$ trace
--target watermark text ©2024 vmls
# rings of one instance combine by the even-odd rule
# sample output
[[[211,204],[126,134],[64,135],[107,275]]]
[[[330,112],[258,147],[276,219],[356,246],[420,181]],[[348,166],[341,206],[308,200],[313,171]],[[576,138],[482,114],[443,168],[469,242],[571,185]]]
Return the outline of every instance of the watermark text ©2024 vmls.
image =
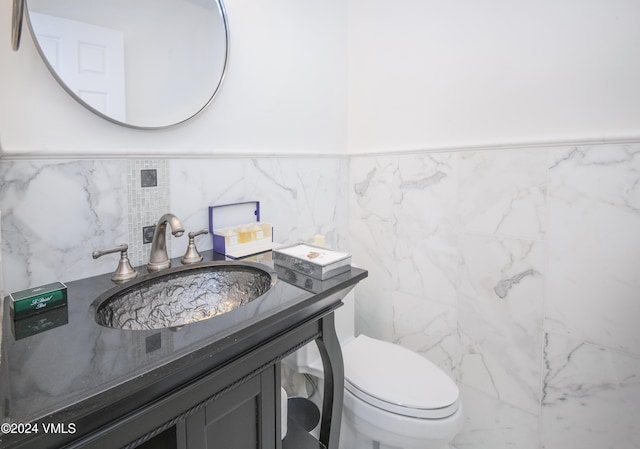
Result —
[[[36,434],[40,433],[49,434],[75,434],[77,429],[75,423],[34,422],[36,423],[4,423],[0,424],[0,433],[5,434]]]

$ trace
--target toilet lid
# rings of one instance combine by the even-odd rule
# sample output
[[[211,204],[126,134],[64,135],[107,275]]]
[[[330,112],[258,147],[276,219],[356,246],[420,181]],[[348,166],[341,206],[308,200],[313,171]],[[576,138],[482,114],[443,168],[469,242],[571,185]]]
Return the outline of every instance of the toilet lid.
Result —
[[[459,391],[457,385],[438,367],[417,353],[397,345],[360,335],[343,348],[345,379],[345,388],[361,399],[379,408],[401,415],[423,418],[441,418],[452,415],[458,408]]]

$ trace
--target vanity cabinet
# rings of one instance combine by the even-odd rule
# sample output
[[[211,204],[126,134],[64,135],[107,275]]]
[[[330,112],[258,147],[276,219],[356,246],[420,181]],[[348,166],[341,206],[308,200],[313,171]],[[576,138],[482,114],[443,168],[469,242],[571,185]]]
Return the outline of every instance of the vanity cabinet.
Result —
[[[312,439],[311,445],[302,447],[295,443],[296,449],[315,448],[337,449],[342,402],[343,376],[342,356],[334,327],[334,310],[339,303],[267,340],[258,339],[250,348],[213,367],[205,373],[196,376],[167,394],[163,394],[124,417],[113,421],[98,431],[77,440],[65,447],[76,448],[179,449],[286,449],[294,447],[281,439],[281,390],[280,361],[308,342],[316,341],[324,362],[325,380],[323,414],[319,441]]]
[[[217,448],[274,449],[281,446],[277,444],[276,425],[276,386],[280,390],[275,381],[276,377],[276,367],[270,367],[221,397],[216,401],[200,409],[182,424],[184,430],[180,433],[179,447],[183,448],[219,449]]]
[[[99,326],[85,298],[94,298],[110,288],[110,275],[69,282],[68,287],[68,324],[25,338],[14,338],[6,297],[2,331],[0,371],[0,422],[58,423],[61,430],[72,428],[73,432],[0,434],[0,447],[4,449],[72,449],[102,448],[147,449],[338,449],[344,387],[342,354],[334,326],[334,313],[353,286],[367,275],[366,271],[353,268],[348,272],[317,285],[313,292],[283,281],[277,283],[268,295],[235,311],[179,329],[127,331]],[[281,434],[281,392],[280,364],[282,359],[310,342],[316,342],[322,359],[325,379],[319,438],[315,439],[288,420],[288,436],[283,440]]]
[[[278,432],[279,394],[279,364],[275,364],[254,375],[239,385],[232,384],[218,393],[207,392],[207,380],[196,390],[203,396],[212,395],[188,411],[189,417],[180,416],[175,419],[180,421],[143,443],[138,445],[145,436],[129,443],[124,447],[145,449],[281,449]],[[111,435],[104,435],[105,444],[111,440]]]

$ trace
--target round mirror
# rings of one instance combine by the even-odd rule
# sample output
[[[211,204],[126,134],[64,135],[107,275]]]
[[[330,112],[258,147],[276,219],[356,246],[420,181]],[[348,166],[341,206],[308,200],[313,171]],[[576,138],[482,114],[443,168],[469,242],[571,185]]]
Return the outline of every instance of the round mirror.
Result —
[[[70,94],[85,107],[106,119],[125,126],[144,129],[163,128],[183,122],[197,114],[209,104],[217,92],[224,76],[228,57],[228,29],[225,11],[221,0],[27,0],[26,7],[29,27],[40,54],[53,75]]]

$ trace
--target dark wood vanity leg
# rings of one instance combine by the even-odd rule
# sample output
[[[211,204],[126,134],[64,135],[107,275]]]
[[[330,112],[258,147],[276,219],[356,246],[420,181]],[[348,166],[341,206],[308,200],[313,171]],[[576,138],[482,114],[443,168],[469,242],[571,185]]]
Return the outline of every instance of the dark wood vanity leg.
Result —
[[[344,368],[341,349],[334,325],[334,314],[332,313],[321,319],[321,328],[322,336],[316,340],[323,363],[324,379],[324,389],[322,417],[320,432],[320,442],[329,449],[338,449],[342,412],[344,389]]]

